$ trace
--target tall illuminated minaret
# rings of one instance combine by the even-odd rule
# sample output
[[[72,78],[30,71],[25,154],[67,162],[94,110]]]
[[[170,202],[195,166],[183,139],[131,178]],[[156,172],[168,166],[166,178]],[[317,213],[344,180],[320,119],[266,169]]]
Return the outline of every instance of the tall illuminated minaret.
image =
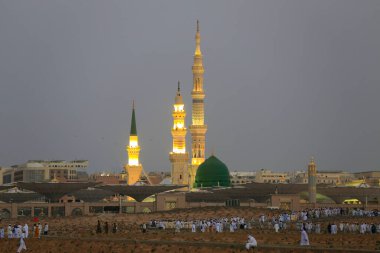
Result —
[[[197,27],[195,39],[196,40],[196,44],[194,56],[194,62],[192,67],[193,77],[192,104],[192,125],[190,126],[190,130],[192,142],[192,151],[191,172],[190,170],[191,178],[191,185],[193,185],[198,167],[205,159],[205,137],[207,130],[207,125],[204,124],[204,102],[205,94],[203,88],[203,76],[204,72],[201,48],[200,47],[200,35],[199,22],[197,19]]]
[[[169,158],[172,166],[171,172],[172,184],[179,184],[188,185],[189,181],[189,174],[188,167],[189,155],[186,151],[186,136],[187,130],[185,126],[185,120],[186,114],[183,101],[180,90],[180,83],[178,80],[178,88],[177,93],[175,97],[174,109],[172,114],[173,118],[173,126],[171,132],[173,139],[173,149],[171,153],[170,151]]]
[[[129,144],[126,148],[126,150],[128,154],[128,163],[124,167],[128,174],[128,185],[132,185],[136,183],[140,178],[142,171],[143,168],[139,161],[140,145],[139,147],[138,140],[136,124],[135,113],[134,102],[133,104],[132,114],[131,125],[130,136],[129,140]]]
[[[316,169],[316,165],[313,157],[312,157],[308,165],[308,189],[309,199],[309,203],[316,204],[316,192],[317,194],[316,185],[316,180],[317,174]]]

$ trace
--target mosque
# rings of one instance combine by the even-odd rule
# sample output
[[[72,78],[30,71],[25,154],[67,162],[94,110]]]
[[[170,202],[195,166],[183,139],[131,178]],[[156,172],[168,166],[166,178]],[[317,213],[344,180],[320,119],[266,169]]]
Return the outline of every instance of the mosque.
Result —
[[[287,210],[302,210],[306,208],[323,207],[330,204],[334,206],[364,208],[372,210],[380,208],[380,188],[330,187],[326,185],[317,185],[317,167],[313,157],[308,163],[308,184],[285,184],[259,183],[249,183],[231,187],[230,174],[226,165],[219,159],[213,155],[206,159],[205,152],[207,126],[205,122],[203,78],[204,71],[200,41],[201,41],[198,21],[195,35],[196,44],[192,69],[193,74],[192,107],[192,120],[189,128],[191,136],[191,157],[186,148],[186,139],[187,129],[185,124],[186,112],[179,82],[175,97],[172,114],[173,124],[171,129],[172,139],[172,150],[169,154],[169,159],[171,163],[171,183],[166,185],[141,185],[141,176],[145,173],[139,158],[140,150],[134,103],[132,109],[129,143],[126,149],[128,156],[128,162],[124,166],[124,172],[121,176],[128,176],[127,184],[103,184],[91,181],[63,183],[53,179],[52,182],[35,183],[19,182],[9,185],[0,185],[0,217],[17,218],[18,216],[31,217],[46,215],[50,217],[75,216],[100,214],[105,212],[120,213],[143,213],[155,211],[164,211],[180,208],[192,208],[222,206],[230,207],[237,206],[268,208],[275,208]]]
[[[197,21],[197,25],[195,39],[196,43],[192,69],[193,77],[193,88],[191,93],[192,101],[192,122],[189,128],[191,136],[191,161],[190,155],[186,150],[186,136],[187,132],[186,123],[186,112],[180,88],[180,82],[178,82],[178,87],[174,102],[172,115],[173,119],[173,126],[171,130],[172,139],[172,150],[169,154],[169,158],[171,165],[171,183],[174,185],[182,185],[191,188],[213,187],[218,186],[229,187],[231,184],[229,170],[225,164],[213,155],[206,159],[205,158],[206,137],[207,127],[205,123],[205,117],[204,102],[205,98],[204,85],[204,77],[203,56],[201,50],[201,41],[199,21]],[[128,185],[133,185],[137,183],[144,172],[143,168],[139,160],[140,147],[138,141],[136,122],[135,109],[133,104],[132,112],[131,127],[129,144],[126,148],[128,155],[128,163],[124,165],[125,172],[128,176]]]

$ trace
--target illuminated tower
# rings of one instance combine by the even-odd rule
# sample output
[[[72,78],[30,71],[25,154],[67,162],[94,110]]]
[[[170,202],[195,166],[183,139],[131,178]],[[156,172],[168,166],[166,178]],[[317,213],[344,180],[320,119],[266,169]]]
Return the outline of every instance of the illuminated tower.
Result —
[[[203,76],[204,72],[202,56],[200,45],[200,39],[199,22],[197,19],[197,27],[195,39],[196,40],[196,44],[194,56],[194,62],[192,67],[193,77],[192,104],[192,125],[190,126],[190,130],[192,142],[192,151],[191,172],[190,170],[191,178],[191,185],[193,185],[198,167],[205,159],[205,136],[207,131],[207,127],[204,123],[204,102],[205,94],[203,88]]]
[[[131,125],[130,136],[129,140],[129,144],[126,148],[128,155],[128,163],[124,167],[128,174],[128,185],[132,185],[136,183],[140,178],[142,171],[143,168],[139,161],[140,145],[139,147],[138,140],[136,124],[135,113],[134,102],[133,104],[132,114]]]
[[[309,203],[315,204],[316,202],[316,165],[313,157],[312,157],[308,165],[308,189],[309,199]]]
[[[188,185],[189,181],[189,175],[188,166],[189,156],[186,150],[186,136],[187,130],[185,126],[185,120],[186,114],[182,97],[180,91],[180,84],[178,81],[178,88],[177,93],[175,97],[174,109],[172,114],[173,118],[173,126],[171,132],[173,139],[173,149],[171,153],[170,151],[169,157],[172,167],[171,172],[172,184],[181,184]]]

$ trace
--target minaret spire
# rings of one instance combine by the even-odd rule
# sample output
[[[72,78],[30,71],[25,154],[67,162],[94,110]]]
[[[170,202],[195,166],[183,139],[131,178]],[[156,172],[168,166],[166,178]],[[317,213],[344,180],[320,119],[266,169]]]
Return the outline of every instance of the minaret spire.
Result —
[[[201,40],[200,33],[199,21],[197,19],[197,23],[195,39],[196,44],[195,47],[194,60],[192,68],[193,76],[192,104],[192,124],[189,128],[191,133],[192,139],[192,147],[191,176],[191,186],[195,180],[195,176],[199,165],[205,160],[205,150],[206,142],[205,137],[207,130],[207,125],[205,125],[204,118],[205,113],[204,110],[204,101],[205,95],[203,87],[203,77],[204,71],[203,62],[203,58],[200,45]]]
[[[185,120],[186,114],[182,97],[180,91],[180,82],[178,81],[177,93],[175,97],[175,101],[173,110],[172,114],[173,118],[173,126],[171,130],[173,141],[173,148],[169,155],[169,158],[172,166],[171,175],[172,180],[172,184],[188,185],[189,181],[189,175],[188,166],[189,156],[186,150],[186,136],[187,130],[185,126]]]
[[[317,177],[316,164],[313,157],[312,156],[308,165],[308,189],[309,199],[309,203],[314,204],[316,204],[317,184]]]
[[[129,141],[129,145],[125,148],[128,154],[128,162],[124,167],[128,174],[128,184],[131,185],[135,184],[140,178],[142,170],[143,170],[142,166],[139,161],[140,145],[139,147],[138,139],[136,123],[135,109],[134,100],[133,101],[132,108],[131,125]]]
[[[202,56],[202,54],[200,46],[201,39],[200,34],[199,24],[199,20],[197,20],[197,27],[195,39],[196,41],[195,56]],[[199,63],[198,61],[198,65],[200,63],[202,66],[202,58]],[[195,65],[196,65],[195,61],[194,64]]]
[[[132,113],[131,124],[130,135],[133,135],[137,136],[137,130],[136,123],[135,112],[134,99],[133,102],[132,109]]]

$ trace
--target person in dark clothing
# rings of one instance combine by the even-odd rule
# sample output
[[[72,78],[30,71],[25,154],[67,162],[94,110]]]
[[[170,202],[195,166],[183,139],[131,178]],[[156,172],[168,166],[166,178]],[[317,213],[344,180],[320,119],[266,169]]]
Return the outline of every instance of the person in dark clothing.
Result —
[[[371,232],[374,234],[377,232],[376,225],[374,224],[372,224],[371,228]]]
[[[117,227],[116,223],[113,223],[113,227],[112,232],[115,233],[117,232]]]
[[[98,234],[102,232],[101,227],[100,220],[98,220],[96,232]]]
[[[108,233],[108,228],[109,230],[108,223],[109,222],[105,222],[104,229],[104,231],[107,235]]]
[[[328,233],[331,234],[331,224],[329,223],[327,227]]]

